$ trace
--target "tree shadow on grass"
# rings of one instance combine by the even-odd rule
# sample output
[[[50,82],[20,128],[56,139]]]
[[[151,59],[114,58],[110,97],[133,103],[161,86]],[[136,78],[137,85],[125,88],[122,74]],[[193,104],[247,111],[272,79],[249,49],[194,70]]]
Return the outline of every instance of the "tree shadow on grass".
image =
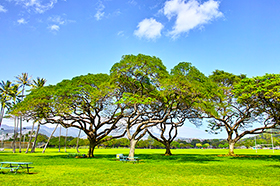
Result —
[[[134,155],[140,159],[140,162],[164,162],[166,161],[175,163],[175,162],[179,163],[184,162],[206,163],[212,161],[219,161],[216,156],[210,155],[191,154],[178,154],[169,156],[165,156],[160,154],[138,154]],[[98,155],[94,156],[98,159],[101,158],[107,159],[111,161],[115,161],[117,160],[116,155],[106,155],[102,154],[104,155]]]
[[[278,161],[279,163],[280,159],[280,156],[278,155],[237,155],[230,158],[233,159],[248,160],[255,160],[270,161]]]
[[[267,167],[277,168],[280,169],[280,165],[267,165]]]

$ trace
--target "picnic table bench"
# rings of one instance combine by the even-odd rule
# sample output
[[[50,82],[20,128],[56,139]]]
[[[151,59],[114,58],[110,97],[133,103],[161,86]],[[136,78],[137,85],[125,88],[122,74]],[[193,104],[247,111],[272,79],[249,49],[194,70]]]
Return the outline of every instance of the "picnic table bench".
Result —
[[[136,163],[134,162],[139,162],[140,158],[139,160],[139,157],[133,157],[125,156],[122,154],[117,154],[117,157],[120,161],[125,162],[131,162]]]
[[[0,167],[1,172],[4,169],[9,169],[12,173],[14,170],[15,174],[16,174],[19,169],[26,169],[29,174],[29,169],[31,168],[35,168],[33,167],[28,166],[33,163],[31,162],[0,162],[1,166]]]

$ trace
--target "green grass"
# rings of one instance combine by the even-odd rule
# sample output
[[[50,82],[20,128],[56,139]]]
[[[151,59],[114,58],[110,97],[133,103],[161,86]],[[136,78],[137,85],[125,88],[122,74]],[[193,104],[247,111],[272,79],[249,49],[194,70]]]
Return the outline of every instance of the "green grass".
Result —
[[[34,169],[31,169],[32,174],[27,174],[22,172],[17,174],[11,173],[5,170],[4,174],[0,174],[1,185],[143,185],[147,186],[152,185],[232,185],[280,185],[279,174],[280,176],[280,151],[275,151],[274,155],[271,150],[258,150],[258,154],[253,150],[234,150],[240,156],[234,157],[222,156],[228,153],[228,150],[199,150],[193,149],[187,150],[183,149],[177,150],[172,150],[173,156],[163,156],[164,149],[136,149],[136,155],[142,159],[139,164],[116,162],[115,155],[121,153],[127,155],[129,151],[128,149],[96,149],[95,154],[97,158],[69,158],[68,153],[76,153],[75,149],[71,149],[66,153],[58,153],[56,149],[47,149],[46,154],[41,154],[39,148],[36,153],[32,154],[18,153],[14,154],[9,151],[0,152],[0,161],[16,161],[33,162]],[[87,149],[81,149],[81,154],[86,153]]]

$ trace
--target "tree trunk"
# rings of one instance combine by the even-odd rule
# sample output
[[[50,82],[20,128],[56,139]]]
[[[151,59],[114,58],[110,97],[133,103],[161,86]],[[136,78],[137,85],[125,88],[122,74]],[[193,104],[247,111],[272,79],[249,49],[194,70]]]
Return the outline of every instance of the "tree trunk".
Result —
[[[39,133],[40,127],[40,123],[38,123],[37,131],[36,132],[34,141],[31,151],[31,153],[34,153],[35,151],[37,138]]]
[[[15,148],[16,150],[16,127],[17,119],[15,116],[14,121],[14,133],[13,146],[12,144],[13,148],[13,153],[17,152],[16,151]]]
[[[60,128],[59,141],[59,148],[58,152],[60,152],[60,149],[61,145],[60,147],[61,142],[60,144],[61,134],[61,126],[60,124]]]
[[[4,116],[4,107],[2,105],[1,107],[0,120],[0,126],[1,128],[3,118]]]
[[[79,146],[79,140],[81,132],[81,130],[79,130],[79,133],[77,139],[76,149],[78,153],[80,153],[79,148],[78,150]]]
[[[57,124],[55,128],[48,139],[47,143],[46,143],[44,148],[42,152],[43,153],[45,153],[46,148],[50,140],[57,128],[59,124]]]
[[[94,157],[94,152],[95,148],[97,145],[95,142],[95,140],[91,139],[88,138],[90,142],[88,154],[88,157]]]
[[[33,132],[35,123],[34,121],[32,127],[29,140],[27,148],[25,152],[26,153],[28,153],[28,151],[31,145],[32,137]]]
[[[66,132],[65,141],[65,152],[68,152],[66,151],[67,143],[67,138],[68,128],[66,128]]]
[[[235,142],[234,141],[230,141],[229,144],[229,154],[227,155],[232,156],[236,155],[234,154],[234,150]]]
[[[21,145],[22,131],[22,117],[20,117],[20,130],[19,143],[19,153],[21,153]]]
[[[0,118],[0,127],[1,127],[4,115],[4,111],[5,109],[3,105],[1,105],[1,109]]]
[[[170,142],[167,142],[164,144],[166,149],[165,156],[169,156],[172,155],[170,146]]]
[[[134,139],[131,139],[130,142],[130,151],[128,156],[131,158],[134,158],[135,150],[136,145],[138,141]]]

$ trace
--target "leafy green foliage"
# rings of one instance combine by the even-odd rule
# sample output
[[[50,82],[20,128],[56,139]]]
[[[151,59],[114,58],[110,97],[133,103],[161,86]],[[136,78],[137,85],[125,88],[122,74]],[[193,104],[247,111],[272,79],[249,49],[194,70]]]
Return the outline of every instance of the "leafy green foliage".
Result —
[[[265,122],[266,126],[270,125],[272,129],[273,128],[280,124],[280,74],[265,74],[267,75],[244,79],[236,86],[234,91],[239,102],[245,104],[252,104],[255,110],[255,114],[263,114],[267,115]]]

